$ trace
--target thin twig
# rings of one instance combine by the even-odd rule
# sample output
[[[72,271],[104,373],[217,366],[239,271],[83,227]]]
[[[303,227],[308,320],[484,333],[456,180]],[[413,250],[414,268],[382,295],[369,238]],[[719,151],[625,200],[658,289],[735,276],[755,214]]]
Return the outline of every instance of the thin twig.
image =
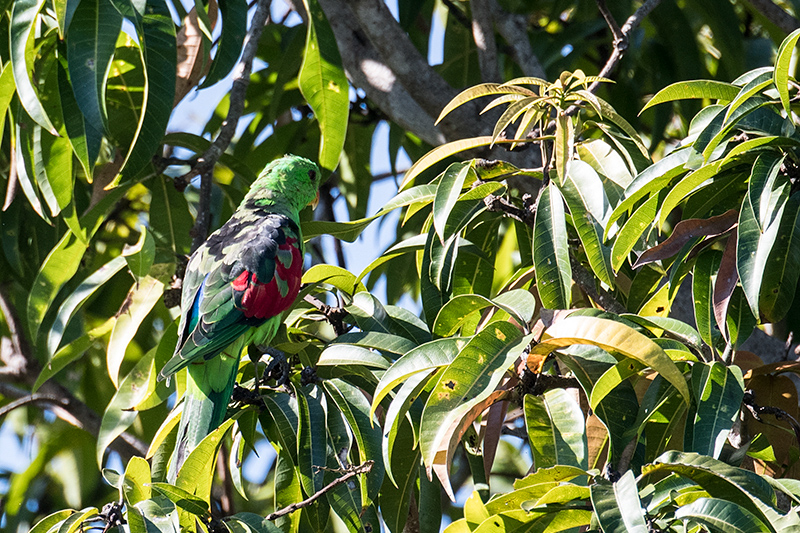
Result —
[[[606,5],[605,0],[596,0],[596,3],[602,15],[609,27],[614,37],[614,43],[621,42],[626,38],[618,24]]]
[[[259,0],[248,31],[244,40],[242,56],[234,74],[232,87],[230,93],[230,103],[228,113],[215,140],[198,160],[196,165],[187,173],[175,179],[177,185],[185,186],[193,177],[212,171],[216,163],[229,145],[235,133],[239,118],[243,112],[247,87],[249,83],[253,60],[256,54],[260,37],[269,16],[271,0]]]
[[[334,480],[311,496],[305,500],[295,503],[268,515],[265,519],[271,521],[291,513],[297,510],[308,506],[325,494],[337,486],[358,475],[370,472],[375,461],[369,460],[360,465],[352,467],[342,476]]]
[[[346,333],[350,328],[344,325],[343,320],[349,313],[347,310],[341,307],[333,307],[326,304],[317,298],[311,295],[306,295],[303,300],[310,304],[326,317],[325,318],[332,326],[337,336]]]
[[[642,21],[660,2],[660,0],[646,0],[625,22],[621,28],[616,28],[616,21],[613,25],[609,22],[609,26],[614,36],[614,50],[599,74],[600,77],[607,77],[616,68],[623,57],[628,47],[630,34],[637,28]],[[597,3],[606,21],[614,20],[610,13],[605,7],[605,2],[602,0],[598,0]],[[594,94],[601,82],[595,81],[587,89]]]
[[[49,394],[34,393],[16,400],[0,408],[0,419],[15,409],[31,403],[40,403],[60,405],[64,407],[68,406],[69,403],[66,399]]]

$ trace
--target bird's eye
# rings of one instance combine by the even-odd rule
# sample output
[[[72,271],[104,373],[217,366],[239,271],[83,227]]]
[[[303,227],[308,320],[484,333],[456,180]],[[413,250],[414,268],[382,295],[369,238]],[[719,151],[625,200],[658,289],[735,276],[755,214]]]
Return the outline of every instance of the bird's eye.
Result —
[[[308,173],[308,175],[312,181],[316,179],[316,171],[312,170],[311,169]]]

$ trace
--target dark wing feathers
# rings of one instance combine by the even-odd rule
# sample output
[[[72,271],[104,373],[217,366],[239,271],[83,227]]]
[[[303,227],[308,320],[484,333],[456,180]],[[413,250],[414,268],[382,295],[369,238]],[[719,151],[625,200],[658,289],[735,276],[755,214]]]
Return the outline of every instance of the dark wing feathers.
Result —
[[[179,328],[180,337],[174,356],[161,371],[161,378],[167,378],[193,361],[210,359],[227,347],[250,328],[262,324],[267,318],[247,317],[237,304],[241,299],[234,289],[234,281],[246,272],[248,276],[254,275],[261,284],[269,283],[274,278],[279,247],[287,242],[287,237],[299,242],[299,229],[296,223],[286,216],[272,213],[247,211],[237,213],[202,245],[197,250],[190,259],[184,279],[182,302],[182,316]]]

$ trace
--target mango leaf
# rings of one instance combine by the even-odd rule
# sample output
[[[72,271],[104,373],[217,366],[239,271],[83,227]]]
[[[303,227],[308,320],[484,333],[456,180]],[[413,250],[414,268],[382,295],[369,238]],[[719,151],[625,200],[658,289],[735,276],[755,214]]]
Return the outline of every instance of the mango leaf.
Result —
[[[401,355],[411,350],[417,346],[415,342],[401,336],[389,333],[385,333],[374,331],[348,332],[337,337],[334,342],[337,344],[352,344],[365,347]]]
[[[440,179],[433,202],[433,224],[441,242],[445,242],[444,228],[452,210],[458,200],[468,175],[472,174],[470,181],[474,181],[476,176],[474,171],[468,163],[453,163],[445,170]]]
[[[229,418],[202,440],[186,459],[178,474],[175,485],[180,488],[207,503],[209,502],[211,486],[213,479],[213,474],[216,464],[216,458],[223,440],[235,422],[235,418]]]
[[[125,266],[126,262],[122,256],[118,256],[101,267],[85,279],[60,306],[54,322],[49,332],[47,341],[48,351],[51,356],[55,355],[67,326],[77,310],[102,286]]]
[[[277,394],[268,394],[262,396],[264,400],[267,410],[274,423],[277,430],[277,435],[282,449],[286,451],[291,462],[297,464],[297,451],[298,447],[297,434],[299,426],[299,412],[296,398],[289,394],[279,393]],[[262,422],[262,427],[267,425]]]
[[[327,284],[332,286],[351,296],[366,290],[363,284],[350,272],[342,268],[335,265],[318,264],[313,266],[303,274],[302,283],[307,284]]]
[[[485,201],[488,196],[494,194],[503,194],[506,189],[505,185],[499,182],[492,182],[478,185],[474,187],[460,196],[454,206],[444,226],[442,235],[446,241],[462,231],[466,226],[488,208]]]
[[[449,438],[452,424],[457,423],[472,406],[471,404],[485,398],[492,393],[513,361],[521,355],[522,350],[530,341],[530,336],[521,338],[519,330],[511,324],[504,322],[492,322],[473,337],[446,368],[430,395],[422,416],[420,442],[421,452],[426,465],[432,466],[436,459],[435,455],[444,439]]]
[[[713,310],[717,327],[725,339],[730,343],[730,337],[726,325],[726,319],[729,303],[739,280],[736,268],[737,254],[737,235],[735,231],[728,238],[719,266],[714,284],[713,297]]]
[[[399,190],[403,191],[408,188],[421,173],[436,163],[450,156],[460,152],[492,144],[493,140],[491,136],[483,136],[479,137],[449,142],[439,146],[430,151],[416,161],[406,172],[403,181],[400,186]]]
[[[650,465],[642,466],[642,475],[674,473],[692,480],[713,497],[724,499],[743,507],[766,523],[770,523],[770,517],[777,517],[777,513],[772,507],[775,496],[767,481],[753,472],[731,466],[721,461],[694,453],[686,453],[674,451],[668,451],[660,456]]]
[[[718,458],[734,423],[738,419],[741,403],[744,393],[744,383],[741,370],[738,366],[727,366],[720,362],[696,363],[692,368],[691,384],[696,404],[694,411],[694,420],[686,420],[693,425],[692,439],[688,446],[684,445],[686,450]]]
[[[551,389],[540,396],[526,395],[524,399],[524,416],[529,440],[536,469],[558,465],[569,465],[584,469],[588,468],[587,445],[584,417],[576,399],[563,389]]]
[[[458,252],[458,237],[454,236],[442,245],[436,236],[432,227],[428,233],[422,258],[420,288],[423,311],[427,322],[431,327],[440,309],[450,297],[452,289],[453,273]]]
[[[775,62],[774,75],[774,82],[780,98],[783,107],[787,115],[791,116],[791,109],[789,93],[789,72],[791,61],[795,46],[800,36],[800,29],[797,29],[788,35],[782,42],[779,48]]]
[[[175,485],[162,482],[152,482],[151,488],[170,499],[173,502],[181,509],[198,517],[205,517],[209,512],[209,504],[205,501],[191,493]]]
[[[793,301],[798,278],[800,274],[800,194],[796,193],[790,196],[782,216],[775,241],[767,261],[759,302],[759,310],[769,322],[777,322],[784,318]]]
[[[389,361],[381,355],[370,349],[355,345],[335,344],[330,344],[320,355],[317,364],[319,366],[358,365],[362,365],[373,368],[386,369],[389,367]]]
[[[734,533],[743,533],[755,531],[768,531],[767,525],[746,509],[732,502],[725,499],[703,497],[696,500],[690,504],[679,507],[675,512],[675,518],[693,524],[699,525],[710,531],[724,531]]]
[[[609,533],[622,533],[626,532],[647,533],[649,529],[645,520],[645,514],[640,500],[635,477],[632,471],[628,469],[617,482],[611,483],[602,479],[596,479],[596,483],[591,486],[591,499],[595,514],[604,532]]]
[[[690,399],[689,391],[682,373],[662,349],[650,339],[629,326],[616,321],[588,316],[569,316],[557,322],[545,330],[541,342],[530,349],[532,354],[546,354],[556,349],[577,344],[587,344],[597,346],[607,351],[616,352],[641,362],[658,372],[674,386],[688,403]]]
[[[611,251],[603,242],[603,229],[607,218],[610,213],[610,206],[601,179],[590,165],[581,161],[577,160],[572,162],[560,189],[572,216],[572,221],[577,231],[592,270],[599,279],[610,286],[614,285],[612,268],[610,256]]]
[[[243,48],[244,40],[247,30],[247,22],[248,4],[243,0],[228,0],[219,2],[219,9],[223,23],[215,56],[205,80],[199,89],[210,87],[226,77],[236,64]],[[206,13],[202,3],[196,11]]]
[[[23,0],[14,2],[10,22],[10,58],[16,86],[20,102],[25,110],[36,123],[53,135],[57,135],[57,132],[42,106],[38,93],[32,82],[29,72],[33,69],[33,65],[28,65],[28,58],[33,55],[34,36],[33,31],[39,12],[44,4],[44,0]]]
[[[151,369],[156,353],[155,347],[145,354],[119,384],[118,388],[108,405],[103,415],[98,434],[96,453],[97,464],[102,466],[105,452],[108,446],[132,424],[138,415],[137,411],[131,408],[137,404],[150,392],[146,385],[150,379]]]
[[[685,148],[676,150],[639,173],[625,190],[625,199],[617,205],[606,223],[604,239],[606,239],[612,226],[621,216],[629,211],[643,198],[664,189],[672,179],[687,171],[684,167],[690,157],[690,150]]]
[[[722,214],[708,219],[685,219],[676,224],[668,239],[642,253],[632,267],[637,268],[642,265],[672,257],[680,251],[686,243],[697,237],[712,237],[724,234],[732,230],[737,224],[738,214],[736,209],[731,209]]]
[[[132,288],[117,315],[117,320],[112,331],[108,344],[107,359],[108,372],[113,384],[118,387],[119,370],[129,344],[132,340],[142,322],[159,300],[164,290],[164,283],[152,277],[148,276]]]
[[[642,204],[625,223],[614,240],[611,251],[611,263],[613,268],[618,272],[629,255],[641,238],[646,229],[650,226],[655,219],[658,208],[660,194],[655,194]]]
[[[421,406],[425,398],[420,397],[425,389],[430,389],[442,367],[430,372],[420,372],[409,377],[395,394],[386,412],[383,425],[382,446],[383,461],[386,468],[387,476],[392,483],[399,488],[404,479],[398,476],[404,473],[415,478],[419,466],[420,452],[417,442],[417,435],[419,427],[419,417],[421,409],[415,409],[412,414],[408,414],[412,407],[416,408]],[[415,449],[413,465],[408,463],[409,449]],[[400,473],[394,470],[399,462],[403,467]],[[402,443],[408,443],[408,447],[404,448]],[[415,404],[418,398],[420,402]]]
[[[788,184],[785,178],[781,178],[778,173],[783,159],[765,154],[758,158],[753,166],[747,197],[742,205],[739,218],[737,260],[736,264],[742,287],[754,317],[759,317],[759,300],[764,274],[769,256],[775,243],[783,214],[788,198]]]
[[[88,507],[70,515],[66,518],[58,529],[58,533],[74,533],[80,530],[84,525],[86,521],[90,521],[93,517],[98,515],[99,513],[97,509],[93,507]],[[54,526],[50,528],[53,530]]]
[[[448,114],[456,108],[465,103],[480,97],[495,94],[505,95],[506,94],[517,94],[523,96],[531,96],[536,95],[531,90],[521,87],[515,86],[511,81],[506,84],[486,83],[473,86],[461,92],[449,102],[441,112],[435,123],[437,124]]]
[[[642,109],[639,114],[643,113],[647,109],[661,103],[679,100],[692,99],[713,99],[725,102],[732,101],[739,93],[740,89],[735,85],[728,83],[712,80],[696,80],[692,81],[685,81],[674,83],[662,89],[655,94]]]
[[[722,163],[718,162],[712,162],[698,169],[681,179],[678,183],[671,187],[660,209],[660,214],[658,220],[658,228],[662,228],[668,217],[674,208],[689,196],[702,190],[701,185],[710,179],[714,177],[721,167]]]
[[[346,308],[355,320],[360,329],[364,331],[377,331],[402,336],[413,341],[418,345],[423,344],[431,340],[431,336],[424,322],[415,314],[403,308],[395,306],[385,306],[374,296],[368,292],[362,291],[355,294],[351,305]]]
[[[556,118],[556,134],[553,148],[556,172],[559,185],[563,185],[569,170],[574,151],[574,124],[571,117],[565,113],[560,112]]]
[[[695,322],[699,333],[705,343],[714,350],[720,335],[714,313],[714,279],[717,275],[722,255],[717,250],[705,250],[699,255],[692,274],[692,293],[693,297]]]
[[[80,1],[74,12],[71,25],[66,34],[67,56],[68,69],[75,100],[83,115],[88,126],[102,132],[108,129],[105,92],[107,72],[115,50],[117,39],[122,27],[123,17],[111,2],[96,0]]]
[[[324,13],[317,0],[303,0],[308,16],[308,29],[303,62],[298,77],[299,89],[314,112],[320,127],[321,135],[319,154],[319,163],[325,169],[331,172],[336,168],[344,144],[347,128],[349,112],[349,85],[342,66],[342,62],[333,32]]]
[[[151,476],[149,463],[144,459],[135,455],[129,461],[122,479],[122,489],[124,500],[127,505],[134,505],[140,502],[151,498]]]
[[[730,119],[735,110],[748,99],[768,87],[773,83],[773,72],[768,71],[758,75],[744,85],[735,99],[729,104],[725,117],[726,122]]]
[[[383,479],[385,471],[381,458],[382,437],[380,428],[374,426],[374,421],[369,415],[370,405],[367,399],[359,389],[342,380],[335,379],[324,381],[325,391],[346,419],[358,446],[359,461],[363,464],[367,460],[375,461],[369,473],[364,476],[360,476],[361,484],[361,501],[364,506],[371,505],[378,495]]]
[[[73,509],[65,509],[63,510],[57,511],[43,518],[34,525],[29,531],[29,533],[46,533],[52,529],[54,529],[56,525],[63,522],[72,515],[76,513]]]
[[[177,62],[177,51],[175,27],[165,2],[159,0],[148,3],[146,14],[136,24],[140,45],[140,52],[142,63],[145,67],[145,104],[138,122],[132,143],[127,152],[119,174],[111,184],[116,185],[123,179],[127,181],[141,172],[150,162],[161,143],[169,120],[175,93]]]
[[[317,467],[327,464],[326,458],[327,454],[325,429],[326,425],[325,408],[325,397],[320,388],[316,386],[307,386],[301,387],[295,386],[294,389],[297,395],[297,402],[299,413],[299,424],[297,428],[297,443],[298,471],[304,492],[309,495],[313,494],[322,488],[324,472]]]
[[[372,406],[369,416],[373,416],[382,399],[396,386],[415,374],[425,372],[430,372],[440,367],[449,365],[457,354],[467,343],[466,339],[458,337],[450,337],[431,341],[415,348],[399,359],[384,373],[373,395]]]
[[[537,289],[543,306],[548,309],[569,309],[571,301],[571,291],[572,273],[567,242],[567,235],[562,197],[555,184],[551,183],[548,187],[542,189],[539,199],[534,223],[533,246],[533,257],[536,274]]]
[[[109,333],[113,328],[116,318],[112,316],[110,319],[78,338],[65,345],[53,354],[49,361],[45,364],[32,389],[32,392],[36,392],[41,386],[45,382],[57,374],[63,369],[81,357],[94,343],[98,339]]]
[[[475,312],[493,306],[500,308],[515,318],[520,325],[526,324],[531,320],[536,304],[535,299],[529,291],[519,289],[515,289],[500,294],[491,300],[479,295],[472,294],[458,295],[446,303],[442,308],[436,318],[433,329],[434,333],[442,337],[447,337],[453,335],[470,315]]]

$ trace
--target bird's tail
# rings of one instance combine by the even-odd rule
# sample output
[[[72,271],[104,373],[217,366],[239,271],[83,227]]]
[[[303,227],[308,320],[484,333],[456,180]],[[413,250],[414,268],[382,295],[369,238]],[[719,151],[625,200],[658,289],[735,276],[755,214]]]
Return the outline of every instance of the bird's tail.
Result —
[[[205,437],[221,425],[224,421],[239,365],[240,351],[229,350],[236,356],[230,356],[223,353],[201,364],[188,364],[187,388],[184,395],[183,406],[175,447],[168,471],[168,482],[174,483],[181,468],[187,457]]]

